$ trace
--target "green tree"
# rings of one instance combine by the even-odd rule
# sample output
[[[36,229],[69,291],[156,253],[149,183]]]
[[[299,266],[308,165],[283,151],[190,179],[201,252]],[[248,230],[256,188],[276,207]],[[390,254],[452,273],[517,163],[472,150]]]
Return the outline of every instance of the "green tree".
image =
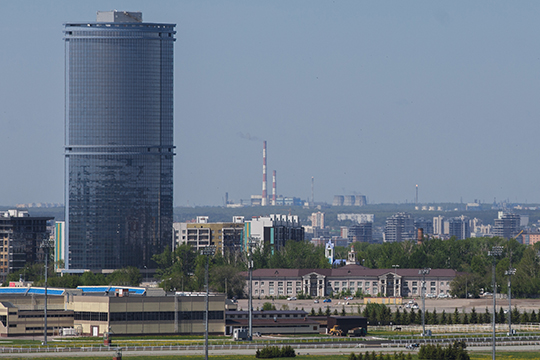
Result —
[[[496,316],[496,322],[499,323],[505,323],[506,321],[506,316],[502,307],[501,306],[499,312]]]
[[[129,286],[138,287],[142,279],[139,269],[132,267],[126,267],[128,268],[119,269],[114,271],[109,275],[107,277],[108,282],[109,280],[109,285],[125,286]]]
[[[511,313],[511,319],[512,323],[516,323],[517,324],[521,322],[521,315],[519,311],[515,305]]]
[[[209,277],[211,279],[210,284],[210,288],[218,292],[225,293],[225,287],[227,290],[227,297],[231,298],[234,296],[239,297],[243,297],[244,295],[245,278],[241,275],[239,269],[231,265],[226,264],[224,265],[213,266]]]
[[[532,310],[532,312],[531,312],[529,320],[534,323],[538,321],[537,315],[535,311],[536,310]]]
[[[471,311],[470,318],[470,323],[473,324],[479,323],[478,315],[475,309],[475,307],[473,307]]]
[[[269,311],[276,310],[275,305],[274,305],[270,302],[264,302],[262,308],[263,311]]]
[[[445,311],[444,309],[441,315],[440,324],[444,325],[447,324],[447,316]]]
[[[455,308],[455,310],[453,314],[453,319],[452,319],[454,324],[460,324],[461,322],[460,316],[457,308]]]
[[[431,315],[430,322],[430,324],[436,325],[440,323],[439,322],[437,311],[435,307]]]

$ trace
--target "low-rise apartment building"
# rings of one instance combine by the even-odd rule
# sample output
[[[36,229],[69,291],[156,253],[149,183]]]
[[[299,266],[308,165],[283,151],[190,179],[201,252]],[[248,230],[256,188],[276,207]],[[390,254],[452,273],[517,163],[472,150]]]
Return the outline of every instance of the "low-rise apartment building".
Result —
[[[385,296],[408,297],[421,296],[422,276],[417,269],[371,269],[358,265],[348,265],[334,269],[257,269],[252,272],[252,296],[259,298],[266,298],[284,296],[297,296],[303,294],[308,294],[313,297],[325,297],[347,290],[353,294],[360,290],[363,294],[373,296]],[[426,293],[436,295],[450,293],[450,284],[457,274],[456,270],[446,269],[433,269],[425,276],[426,286]]]

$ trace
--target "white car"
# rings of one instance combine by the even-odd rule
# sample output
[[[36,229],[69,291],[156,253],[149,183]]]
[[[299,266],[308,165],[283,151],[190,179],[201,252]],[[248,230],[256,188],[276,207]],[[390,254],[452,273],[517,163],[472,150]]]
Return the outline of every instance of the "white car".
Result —
[[[287,300],[289,301],[293,300],[297,300],[298,299],[294,296],[290,297],[288,297]]]

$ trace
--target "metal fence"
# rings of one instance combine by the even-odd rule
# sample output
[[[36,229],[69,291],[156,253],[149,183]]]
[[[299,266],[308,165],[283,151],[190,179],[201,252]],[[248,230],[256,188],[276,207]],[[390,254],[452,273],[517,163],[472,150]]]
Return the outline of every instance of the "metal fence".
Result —
[[[203,345],[193,345],[189,346],[173,345],[168,346],[125,346],[119,347],[113,346],[109,347],[103,346],[63,347],[41,346],[43,347],[4,347],[0,348],[0,353],[49,353],[72,352],[113,352],[119,350],[129,352],[148,351],[152,352],[161,351],[196,351],[205,349]],[[303,349],[338,348],[365,348],[364,344],[349,342],[336,342],[318,343],[312,342],[310,343],[299,343],[289,344],[298,350]],[[279,342],[271,343],[273,342],[263,343],[259,342],[255,344],[243,344],[213,345],[209,345],[209,350],[251,349],[256,350],[272,344],[280,347],[285,346]]]

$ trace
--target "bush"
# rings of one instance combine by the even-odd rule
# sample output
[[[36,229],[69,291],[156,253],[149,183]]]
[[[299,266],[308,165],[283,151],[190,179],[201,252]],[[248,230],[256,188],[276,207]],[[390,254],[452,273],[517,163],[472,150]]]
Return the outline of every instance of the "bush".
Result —
[[[439,345],[422,345],[418,354],[418,360],[436,360],[440,359],[443,360],[448,359],[465,360],[469,360],[470,358],[466,350],[465,351],[466,345],[464,342],[456,341],[451,345],[444,348]]]
[[[265,311],[269,311],[276,310],[275,305],[274,305],[270,302],[265,302],[264,304],[263,302],[262,310]]]
[[[268,346],[256,351],[255,358],[277,358],[284,357],[282,358],[291,357],[296,357],[295,350],[290,346],[285,346],[281,348],[274,346]]]

